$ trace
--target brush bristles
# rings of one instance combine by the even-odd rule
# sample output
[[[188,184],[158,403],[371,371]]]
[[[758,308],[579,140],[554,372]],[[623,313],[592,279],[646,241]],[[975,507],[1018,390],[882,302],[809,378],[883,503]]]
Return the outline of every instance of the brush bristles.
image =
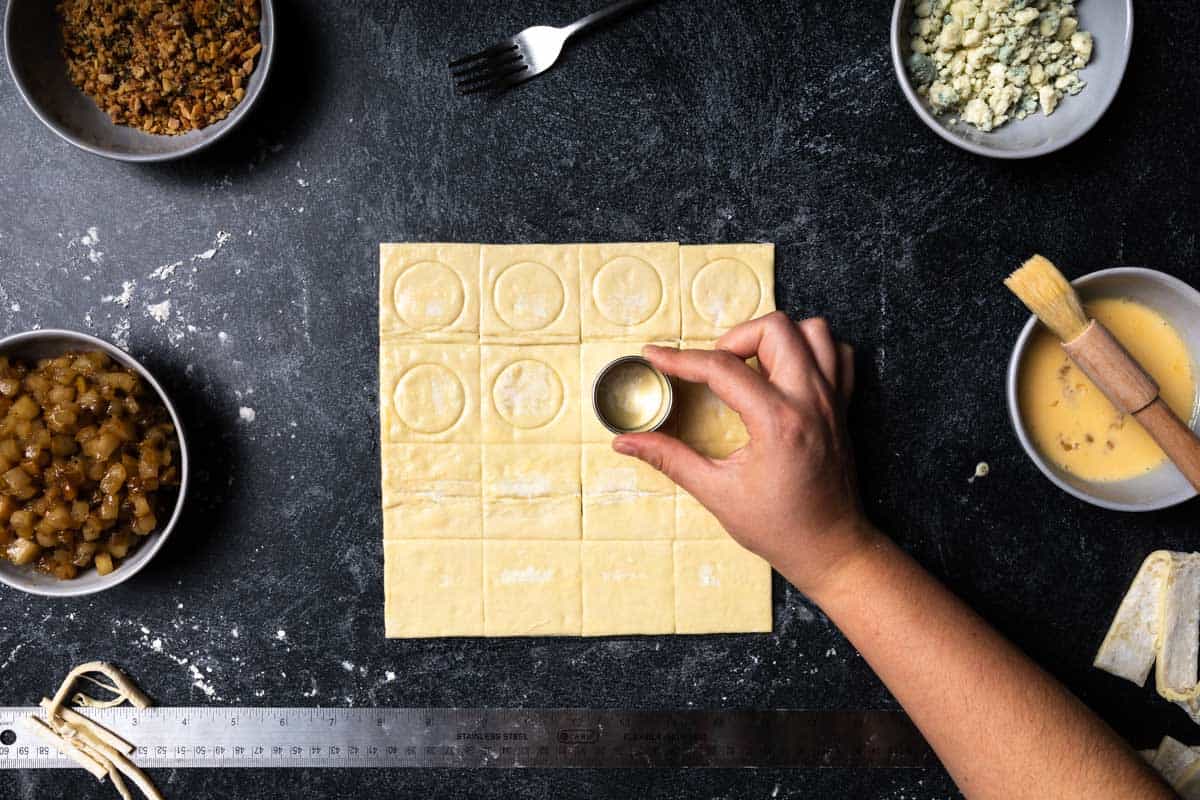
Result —
[[[1035,255],[1005,280],[1005,284],[1062,342],[1070,342],[1082,334],[1088,325],[1088,320],[1077,293],[1058,269],[1047,259],[1039,255]]]

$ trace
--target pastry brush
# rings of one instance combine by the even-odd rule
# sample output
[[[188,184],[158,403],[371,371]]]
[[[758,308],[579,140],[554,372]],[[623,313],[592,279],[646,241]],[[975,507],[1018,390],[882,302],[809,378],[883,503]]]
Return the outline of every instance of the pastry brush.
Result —
[[[1193,486],[1200,492],[1200,439],[1174,412],[1161,397],[1157,384],[1102,324],[1087,317],[1078,294],[1058,269],[1046,258],[1036,254],[1005,280],[1006,286],[1059,338],[1068,357],[1085,373],[1119,410],[1134,417],[1158,444]]]

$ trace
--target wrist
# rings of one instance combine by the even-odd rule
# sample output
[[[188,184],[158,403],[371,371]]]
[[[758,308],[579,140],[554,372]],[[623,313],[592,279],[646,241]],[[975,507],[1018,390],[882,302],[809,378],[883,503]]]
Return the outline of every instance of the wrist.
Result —
[[[856,582],[856,575],[860,574],[889,540],[864,517],[856,513],[821,535],[815,543],[792,550],[777,566],[777,570],[811,601],[823,608],[828,599],[846,586],[853,586]]]

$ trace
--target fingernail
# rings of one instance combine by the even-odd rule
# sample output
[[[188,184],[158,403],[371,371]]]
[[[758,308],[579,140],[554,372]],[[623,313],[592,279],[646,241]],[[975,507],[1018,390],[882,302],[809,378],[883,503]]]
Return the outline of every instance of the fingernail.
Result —
[[[642,348],[642,352],[644,356],[649,356],[655,354],[664,348],[654,345],[646,345]]]
[[[625,455],[634,455],[634,449],[631,443],[622,437],[618,437],[613,440],[612,446],[614,450],[619,453]]]

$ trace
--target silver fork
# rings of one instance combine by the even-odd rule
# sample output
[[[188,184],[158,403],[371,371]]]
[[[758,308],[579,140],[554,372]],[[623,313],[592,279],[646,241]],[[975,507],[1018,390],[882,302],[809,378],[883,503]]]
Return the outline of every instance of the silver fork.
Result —
[[[480,52],[451,62],[449,66],[459,94],[464,95],[486,92],[499,93],[521,84],[546,71],[557,62],[566,43],[572,37],[621,13],[647,3],[652,0],[622,0],[564,27],[539,26],[531,27]]]

